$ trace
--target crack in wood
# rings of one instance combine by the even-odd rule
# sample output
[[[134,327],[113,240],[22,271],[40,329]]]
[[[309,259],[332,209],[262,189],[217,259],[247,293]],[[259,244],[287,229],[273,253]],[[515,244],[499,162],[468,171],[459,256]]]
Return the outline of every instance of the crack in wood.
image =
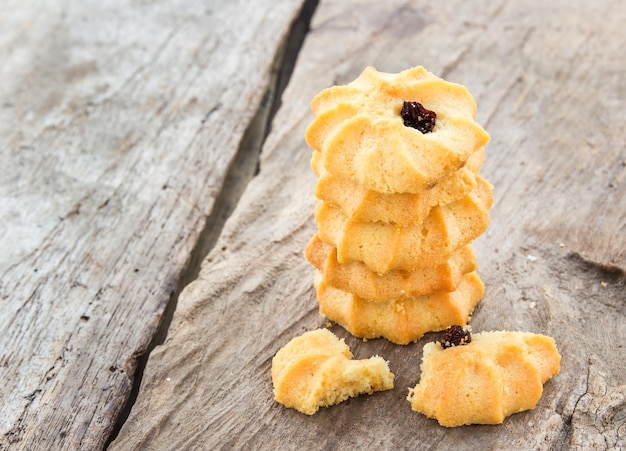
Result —
[[[585,267],[598,273],[603,278],[614,283],[618,283],[620,279],[626,279],[626,269],[618,265],[614,265],[595,261],[588,258],[585,255],[578,252],[573,252],[568,255],[568,259],[576,262]]]
[[[249,183],[259,172],[259,159],[265,140],[269,134],[272,120],[280,107],[280,98],[290,79],[300,50],[310,27],[312,17],[320,0],[306,0],[292,24],[282,44],[278,49],[272,66],[268,85],[257,111],[246,128],[236,154],[230,165],[221,189],[216,198],[210,214],[206,219],[205,225],[190,256],[189,263],[181,275],[164,310],[159,326],[151,342],[141,355],[133,355],[137,362],[132,381],[132,388],[127,401],[106,443],[105,448],[114,441],[126,421],[137,398],[146,364],[153,349],[164,342],[176,309],[178,298],[183,289],[198,276],[202,262],[215,245],[227,220],[231,215]],[[219,103],[206,113],[200,125],[199,130],[209,117],[221,109],[223,105]]]
[[[625,442],[626,436],[621,430],[626,423],[626,385],[618,386],[608,386],[601,359],[595,355],[591,355],[588,360],[587,386],[585,391],[579,398],[576,403],[571,416],[566,437],[568,440],[563,442],[564,446],[568,444],[573,448],[579,447],[602,446],[606,449],[621,449]]]

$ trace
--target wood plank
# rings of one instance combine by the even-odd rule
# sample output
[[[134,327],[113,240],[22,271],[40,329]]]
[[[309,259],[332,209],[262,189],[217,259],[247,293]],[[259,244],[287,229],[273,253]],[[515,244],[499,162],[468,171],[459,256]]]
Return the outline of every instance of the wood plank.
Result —
[[[166,342],[151,354],[137,403],[111,449],[311,449],[617,449],[625,447],[626,376],[624,370],[626,259],[626,151],[624,69],[622,54],[626,39],[621,31],[626,12],[616,0],[593,2],[558,0],[549,4],[535,0],[477,4],[458,0],[441,3],[363,0],[357,6],[337,0],[322,0],[264,148],[260,174],[252,181],[197,279],[183,292]],[[383,340],[360,341],[336,326],[331,329],[347,340],[357,358],[378,354],[388,359],[396,377],[396,389],[354,399],[308,417],[273,402],[270,368],[272,357],[289,339],[327,323],[318,313],[312,286],[313,272],[301,252],[316,228],[312,218],[314,177],[309,167],[310,151],[303,142],[303,131],[312,118],[307,105],[314,94],[329,85],[351,81],[367,64],[392,73],[420,63],[447,79],[467,85],[479,104],[478,119],[493,135],[482,174],[496,186],[491,229],[474,243],[487,292],[472,319],[473,330],[514,329],[548,334],[555,337],[563,357],[561,374],[547,383],[537,409],[514,415],[501,426],[477,426],[448,429],[410,410],[406,391],[419,380],[422,344],[441,337],[432,333],[413,345],[395,346]]]
[[[225,174],[257,112],[269,109],[265,95],[276,74],[275,59],[303,2],[288,0],[277,2],[97,2],[36,2],[4,1],[0,18],[0,56],[3,62],[0,72],[0,314],[0,449],[102,449],[128,398],[138,358],[146,352],[197,243],[224,182]]]

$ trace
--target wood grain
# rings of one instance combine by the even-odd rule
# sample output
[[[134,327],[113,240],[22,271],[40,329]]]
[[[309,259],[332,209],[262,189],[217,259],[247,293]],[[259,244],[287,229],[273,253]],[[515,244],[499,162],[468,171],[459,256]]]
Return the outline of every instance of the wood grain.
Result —
[[[98,449],[104,446],[128,398],[138,358],[146,352],[197,243],[224,182],[224,177],[257,111],[270,108],[261,104],[276,72],[275,60],[302,2],[123,2],[2,2],[0,20],[0,81],[0,316],[0,449]]]
[[[626,43],[621,29],[626,12],[616,1],[585,2],[445,2],[359,1],[357,6],[336,0],[321,1],[264,149],[260,173],[249,186],[197,280],[183,291],[167,341],[152,353],[137,403],[112,449],[308,449],[618,449],[626,445],[624,426],[626,379],[624,374],[626,206],[625,90],[621,49]],[[301,138],[311,116],[307,102],[322,88],[354,79],[367,64],[392,73],[419,64],[448,79],[468,86],[479,104],[478,119],[493,135],[482,174],[496,186],[491,228],[474,244],[487,293],[472,319],[473,330],[514,329],[553,335],[563,356],[561,374],[547,384],[537,409],[509,417],[501,427],[479,426],[445,429],[409,409],[407,389],[418,381],[422,344],[440,337],[435,333],[410,346],[395,346],[383,340],[358,341],[336,325],[331,329],[347,340],[357,358],[378,354],[388,359],[397,379],[395,390],[351,400],[308,417],[274,403],[270,375],[271,357],[291,338],[326,323],[318,313],[312,287],[313,271],[301,254],[315,227],[312,216],[314,177],[309,167],[310,152]]]
[[[152,352],[136,405],[110,449],[625,449],[626,381],[623,355],[626,336],[626,91],[623,56],[626,10],[617,0],[488,2],[356,1],[321,0],[262,152],[260,172],[248,187],[198,277],[181,295],[166,342]],[[304,1],[256,2],[49,2],[40,4],[3,0],[0,23],[0,289],[0,449],[102,449],[128,400],[138,359],[146,353],[188,267],[215,230],[202,231],[216,212],[216,198],[229,194],[223,180],[241,147],[260,145],[259,112],[266,112],[267,95],[288,30]],[[466,85],[478,100],[478,119],[492,135],[482,175],[496,186],[491,228],[474,245],[487,291],[472,320],[473,330],[510,329],[552,334],[563,356],[561,375],[548,382],[538,408],[508,418],[503,425],[445,429],[411,410],[405,396],[418,380],[422,345],[441,336],[433,333],[413,345],[395,346],[384,340],[359,341],[336,325],[331,329],[348,342],[357,358],[383,355],[396,375],[395,390],[357,398],[308,417],[274,403],[270,375],[271,357],[293,337],[327,323],[317,311],[312,285],[314,269],[303,259],[303,248],[313,232],[314,178],[302,134],[312,118],[308,103],[320,89],[354,79],[367,64],[392,73],[420,63],[446,79]]]

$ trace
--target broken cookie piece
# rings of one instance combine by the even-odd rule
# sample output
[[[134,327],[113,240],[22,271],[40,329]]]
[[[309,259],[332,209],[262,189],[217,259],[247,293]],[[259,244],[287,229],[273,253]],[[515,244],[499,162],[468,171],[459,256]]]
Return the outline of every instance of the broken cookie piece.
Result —
[[[541,397],[544,383],[559,372],[561,357],[552,338],[544,335],[520,332],[495,331],[473,334],[470,342],[464,345],[445,348],[438,342],[425,344],[421,367],[422,373],[420,381],[414,388],[409,390],[408,400],[414,410],[438,420],[440,425],[450,427],[472,424],[501,424],[508,415],[534,408]]]
[[[271,372],[274,389],[275,401],[308,415],[316,413],[320,407],[335,405],[351,397],[366,393],[371,394],[376,391],[388,390],[393,388],[394,375],[390,371],[386,361],[381,357],[377,356],[361,360],[352,360],[353,356],[345,342],[326,329],[318,329],[304,334],[293,339],[277,352],[273,359]]]

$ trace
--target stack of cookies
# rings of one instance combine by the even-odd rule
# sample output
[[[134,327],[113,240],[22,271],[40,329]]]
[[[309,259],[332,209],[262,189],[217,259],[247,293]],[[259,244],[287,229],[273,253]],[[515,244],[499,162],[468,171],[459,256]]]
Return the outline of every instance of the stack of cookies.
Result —
[[[478,175],[489,136],[474,120],[477,106],[466,88],[447,82],[419,67],[397,74],[386,74],[369,67],[351,84],[326,89],[314,98],[311,106],[316,117],[307,130],[305,139],[314,150],[311,165],[318,178],[315,191],[318,201],[314,216],[319,228],[306,247],[305,256],[317,269],[315,283],[320,312],[356,336],[364,338],[383,337],[397,344],[409,344],[428,332],[446,329],[441,340],[424,345],[420,381],[408,394],[412,409],[437,420],[442,426],[453,427],[468,424],[498,424],[513,413],[534,408],[541,397],[544,383],[559,372],[561,356],[552,337],[524,332],[496,331],[472,334],[464,327],[485,289],[476,272],[477,264],[470,243],[487,229],[493,196],[491,185]],[[293,339],[272,359],[272,378],[276,401],[311,415],[321,406],[333,405],[355,395],[393,388],[393,375],[381,356],[355,362],[347,345],[323,328]]]
[[[325,89],[312,100],[312,109],[316,117],[305,133],[307,142],[314,150],[311,165],[318,178],[315,190],[318,201],[315,212],[318,230],[305,249],[306,258],[317,268],[315,286],[321,313],[357,337],[368,338],[384,337],[397,344],[406,344],[417,340],[427,332],[443,330],[449,326],[466,324],[475,306],[484,294],[484,286],[476,272],[476,258],[469,244],[487,229],[492,198],[492,186],[478,175],[489,136],[475,121],[476,103],[465,87],[442,80],[419,66],[397,74],[380,73],[370,66],[352,83]]]

